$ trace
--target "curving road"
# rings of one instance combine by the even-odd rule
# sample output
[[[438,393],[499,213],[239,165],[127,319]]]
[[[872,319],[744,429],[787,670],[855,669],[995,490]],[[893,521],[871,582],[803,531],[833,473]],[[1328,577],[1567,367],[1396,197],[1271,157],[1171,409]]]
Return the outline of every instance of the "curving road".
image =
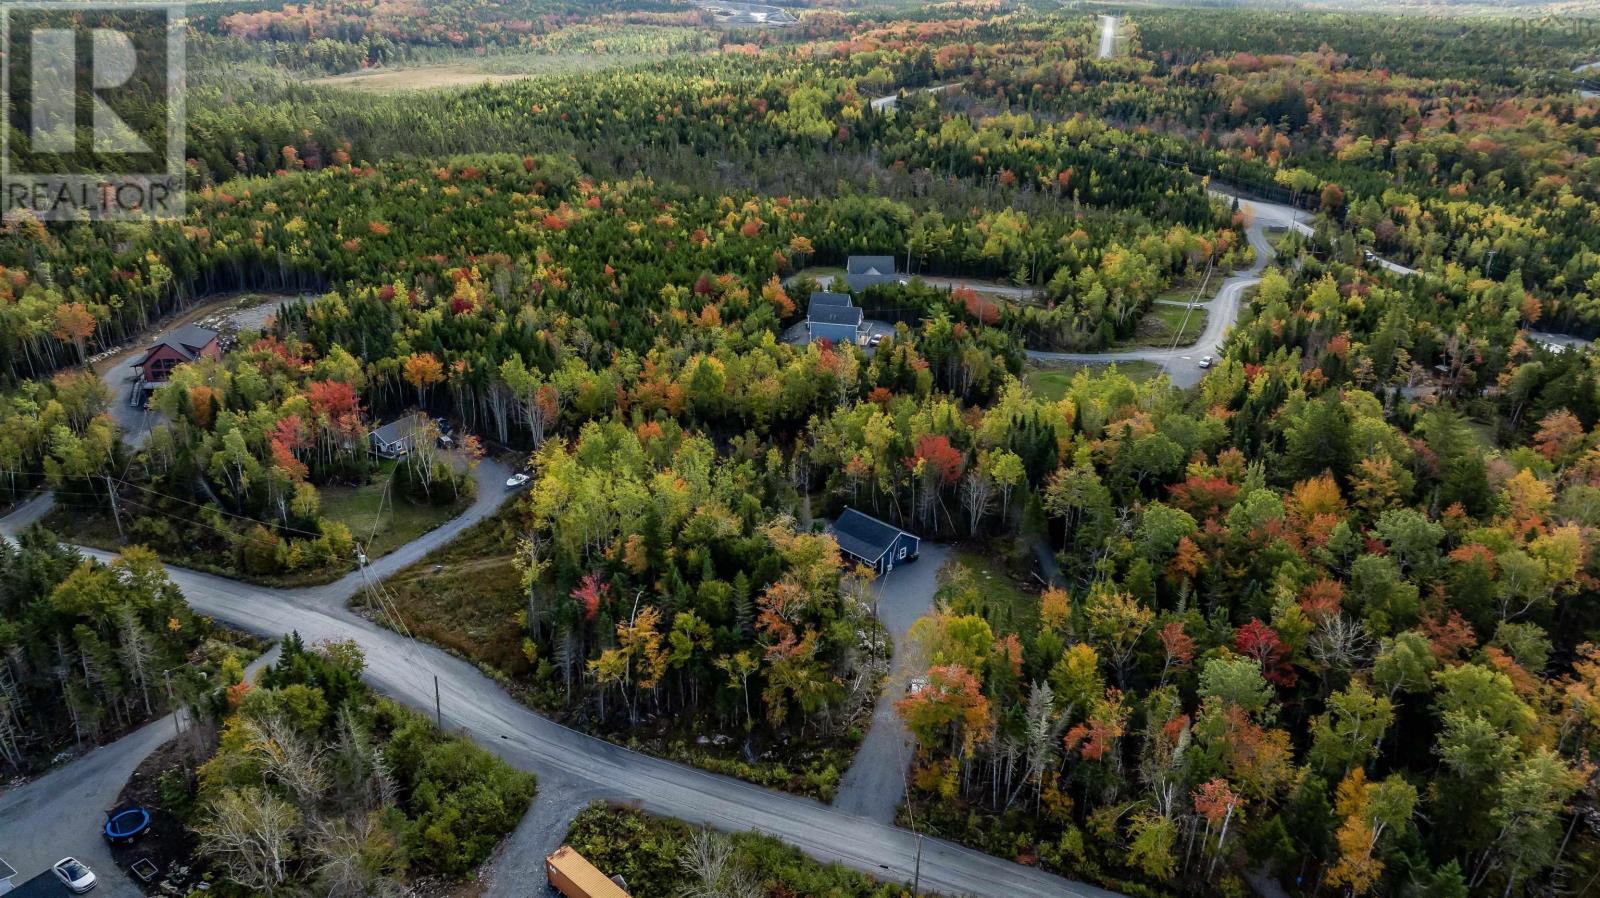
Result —
[[[1210,192],[1214,196],[1230,201],[1237,199],[1240,207],[1252,218],[1245,234],[1255,252],[1254,264],[1226,278],[1209,306],[1205,330],[1192,345],[1170,348],[1150,348],[1093,352],[1058,352],[1027,350],[1026,355],[1032,361],[1044,363],[1102,364],[1117,362],[1148,362],[1161,366],[1174,386],[1185,388],[1197,385],[1205,371],[1198,366],[1202,357],[1219,357],[1230,330],[1238,318],[1245,290],[1256,285],[1273,252],[1264,232],[1266,226],[1284,228],[1308,235],[1313,229],[1299,217],[1305,213],[1290,206],[1240,197],[1226,190],[1213,187]],[[1369,254],[1368,262],[1398,275],[1414,276],[1418,271]]]
[[[823,862],[838,862],[889,880],[911,880],[918,867],[918,840],[914,833],[822,804],[640,754],[558,725],[524,707],[468,662],[403,637],[355,615],[344,602],[361,583],[360,573],[325,586],[275,591],[169,565],[168,572],[196,610],[244,630],[272,637],[296,630],[309,641],[353,639],[365,650],[368,679],[378,690],[414,707],[432,711],[437,682],[447,727],[461,730],[511,763],[541,776],[541,794],[528,818],[530,832],[514,835],[510,850],[495,862],[516,881],[496,885],[496,895],[525,890],[541,868],[528,852],[545,848],[562,822],[584,802],[601,799],[630,803],[647,811],[729,831],[757,831],[776,836]],[[1113,893],[935,839],[925,839],[921,846],[920,877],[924,889],[952,895],[1119,898]],[[469,513],[371,565],[370,576],[381,577],[415,560],[492,510],[506,495],[491,482]],[[65,834],[48,849],[96,840],[96,820],[75,812],[63,824],[76,835]],[[0,817],[0,846],[32,839],[32,820]],[[61,792],[89,776],[81,760],[51,775]],[[0,521],[0,534],[14,531],[17,516]],[[84,549],[86,555],[109,561],[111,553]]]

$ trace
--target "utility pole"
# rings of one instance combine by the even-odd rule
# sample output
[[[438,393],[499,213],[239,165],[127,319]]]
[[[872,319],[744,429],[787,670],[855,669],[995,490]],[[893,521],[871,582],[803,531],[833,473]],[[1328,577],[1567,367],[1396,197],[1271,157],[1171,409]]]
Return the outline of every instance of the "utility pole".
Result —
[[[434,678],[436,705],[436,725],[442,731],[442,707],[440,699],[440,690],[438,677],[435,673]]]
[[[916,832],[916,856],[914,872],[913,896],[920,896],[920,867],[922,856],[922,849],[923,837],[922,833]]]
[[[1495,249],[1490,251],[1486,254],[1484,274],[1486,278],[1492,276],[1492,269],[1493,261],[1499,250]]]

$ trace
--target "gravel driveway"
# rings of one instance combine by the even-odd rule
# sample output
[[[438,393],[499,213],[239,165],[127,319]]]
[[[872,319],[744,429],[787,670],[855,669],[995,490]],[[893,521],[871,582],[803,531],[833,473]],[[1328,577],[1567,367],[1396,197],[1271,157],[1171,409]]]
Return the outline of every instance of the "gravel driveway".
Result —
[[[893,663],[882,694],[878,698],[867,733],[848,771],[842,777],[833,805],[840,810],[883,823],[892,823],[905,792],[906,776],[914,754],[914,741],[893,706],[905,693],[910,679],[924,667],[918,653],[910,644],[907,635],[915,621],[933,610],[938,573],[949,558],[950,548],[922,542],[918,562],[898,567],[872,584],[876,594],[878,617],[892,637],[894,648]]]

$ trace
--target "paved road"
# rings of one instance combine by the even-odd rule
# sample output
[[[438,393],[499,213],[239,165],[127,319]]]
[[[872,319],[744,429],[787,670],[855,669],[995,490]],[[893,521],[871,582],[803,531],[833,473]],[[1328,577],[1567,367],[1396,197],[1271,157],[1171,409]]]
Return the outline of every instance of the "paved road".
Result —
[[[900,566],[874,583],[878,617],[892,638],[894,651],[892,667],[862,743],[850,767],[843,776],[833,804],[837,809],[883,823],[892,823],[905,792],[906,775],[914,754],[914,742],[893,704],[904,696],[911,677],[925,666],[906,637],[915,621],[932,611],[938,585],[937,574],[949,558],[949,548],[923,543],[917,563]]]
[[[1600,60],[1587,64],[1578,66],[1573,70],[1580,78],[1580,88],[1578,92],[1581,99],[1595,99],[1600,98],[1600,90],[1586,88],[1581,85],[1595,83],[1586,77],[1589,72],[1600,72]]]
[[[980,293],[993,295],[1019,301],[1032,301],[1038,297],[1038,291],[1032,288],[1024,288],[982,279],[916,275],[905,275],[908,280],[919,280],[928,285],[939,289],[950,290],[966,287]],[[828,274],[811,275],[819,289],[826,290],[830,288],[836,276]],[[792,275],[784,281],[786,286],[798,280],[798,275]]]
[[[180,711],[149,723],[113,743],[95,749],[68,764],[0,796],[0,853],[24,878],[31,877],[68,854],[85,862],[96,874],[99,884],[94,894],[119,898],[142,898],[142,894],[116,866],[101,834],[106,812],[113,807],[119,793],[140,762],[176,734],[175,717],[188,715]],[[277,657],[276,646],[246,668],[249,677]]]
[[[551,799],[575,786],[578,805],[594,798],[629,802],[647,811],[729,831],[757,831],[777,836],[823,862],[838,862],[887,879],[910,880],[916,862],[918,843],[913,833],[801,798],[643,755],[557,725],[521,705],[471,664],[377,626],[348,611],[343,603],[360,576],[302,590],[271,590],[171,566],[168,571],[195,610],[242,629],[272,637],[296,630],[310,643],[326,639],[353,639],[366,651],[368,680],[380,691],[414,707],[431,710],[437,682],[447,727],[461,730],[514,765],[539,774],[542,782],[567,787],[541,791]],[[953,895],[1056,896],[1115,898],[1113,893],[931,838],[922,844],[921,877],[925,889]],[[376,563],[374,576],[381,576],[422,555],[428,547],[413,544]],[[558,820],[564,808],[536,806],[532,821]],[[76,763],[60,771],[63,784],[78,778]],[[538,869],[529,858],[519,856],[515,870]],[[544,845],[535,831],[516,844]],[[111,554],[87,549],[86,554],[109,561]],[[419,542],[448,539],[440,530]],[[519,873],[519,886],[536,882]],[[0,533],[10,528],[10,520],[0,521]]]

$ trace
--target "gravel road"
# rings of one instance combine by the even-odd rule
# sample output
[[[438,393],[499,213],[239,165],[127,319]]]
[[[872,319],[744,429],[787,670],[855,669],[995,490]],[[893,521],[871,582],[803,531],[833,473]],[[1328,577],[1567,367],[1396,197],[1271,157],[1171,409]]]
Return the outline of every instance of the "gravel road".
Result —
[[[345,608],[345,600],[359,583],[359,574],[328,585],[298,590],[273,590],[171,566],[168,572],[196,610],[241,629],[272,637],[296,630],[308,641],[353,639],[366,651],[368,680],[380,691],[414,707],[432,710],[437,682],[446,727],[462,731],[515,766],[537,773],[543,784],[526,833],[519,832],[497,866],[516,875],[512,888],[531,889],[538,865],[527,853],[546,846],[562,815],[596,799],[626,802],[651,812],[727,831],[757,831],[776,836],[823,862],[838,862],[886,879],[910,881],[917,865],[918,839],[911,832],[814,802],[627,750],[548,721],[515,700],[471,664],[368,622]],[[924,889],[952,895],[1113,897],[1112,893],[932,838],[922,844],[920,871]],[[484,489],[495,501],[475,504],[464,517],[375,563],[373,576],[382,576],[419,557],[493,508],[505,492]],[[63,789],[81,778],[79,761],[58,771]],[[86,554],[109,561],[111,554],[87,549]],[[0,524],[0,533],[10,529],[10,518]]]

